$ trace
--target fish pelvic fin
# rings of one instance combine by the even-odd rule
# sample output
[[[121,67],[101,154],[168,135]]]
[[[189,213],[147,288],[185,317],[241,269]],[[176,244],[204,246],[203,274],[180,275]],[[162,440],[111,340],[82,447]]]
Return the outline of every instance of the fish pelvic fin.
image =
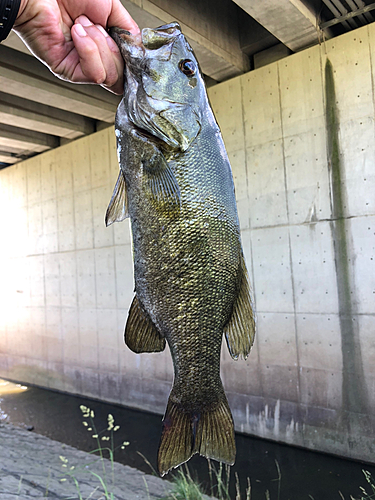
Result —
[[[240,282],[239,291],[233,307],[232,314],[228,322],[225,326],[224,331],[229,352],[233,359],[237,360],[241,354],[245,360],[247,358],[254,341],[256,324],[255,317],[254,308],[249,280],[244,257],[242,253],[241,257],[239,281]]]
[[[169,400],[163,422],[163,427],[158,456],[158,469],[161,476],[189,460],[194,454],[198,453],[202,456],[232,465],[234,464],[236,452],[233,422],[232,416],[224,394],[224,398],[209,409],[203,407],[201,411],[186,411],[180,405]]]
[[[105,216],[105,223],[107,227],[115,222],[120,222],[129,216],[128,209],[128,200],[126,186],[124,176],[121,169]]]
[[[161,335],[148,315],[140,306],[137,296],[135,295],[130,308],[124,335],[126,345],[135,353],[154,352],[160,352],[165,349],[166,341]]]

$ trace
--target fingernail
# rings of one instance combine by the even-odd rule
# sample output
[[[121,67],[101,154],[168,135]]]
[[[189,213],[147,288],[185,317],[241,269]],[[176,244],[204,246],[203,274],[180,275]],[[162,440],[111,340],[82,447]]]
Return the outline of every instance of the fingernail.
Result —
[[[103,26],[97,24],[96,27],[102,32],[104,36],[108,38],[109,36],[109,35],[105,29],[104,30]]]
[[[114,41],[109,35],[107,39],[107,43],[111,51],[115,53],[118,53],[119,51],[117,44]]]
[[[78,19],[79,19],[79,23],[83,25],[84,26],[91,26],[94,24],[84,15],[80,15]]]
[[[85,30],[82,25],[77,23],[76,25],[75,23],[75,29],[78,36],[83,37],[87,36],[87,34]]]

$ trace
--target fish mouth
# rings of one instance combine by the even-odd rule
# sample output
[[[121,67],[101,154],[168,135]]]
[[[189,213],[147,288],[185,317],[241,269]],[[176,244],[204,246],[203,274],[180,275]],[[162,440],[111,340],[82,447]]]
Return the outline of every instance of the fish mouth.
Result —
[[[111,37],[115,40],[118,45],[122,43],[122,42],[134,44],[138,44],[139,46],[139,41],[141,41],[141,34],[134,35],[130,32],[124,29],[117,27],[111,27],[108,31]]]
[[[161,26],[155,29],[145,28],[142,31],[142,41],[144,45],[147,49],[156,50],[160,48],[165,45],[170,45],[177,37],[181,35],[181,28],[177,21],[169,24]]]
[[[116,27],[109,28],[109,34],[118,46],[121,53],[124,59],[127,60],[131,57],[132,58],[142,58],[145,52],[145,48],[142,42],[142,37],[141,33],[134,35],[127,30]]]
[[[139,33],[135,35],[128,31],[117,27],[113,27],[109,29],[109,33],[118,46],[124,58],[125,58],[127,54],[133,57],[144,55],[146,49],[150,49],[153,50],[158,49],[165,45],[170,45],[181,33],[181,29],[178,23],[174,22],[155,29],[145,28]]]

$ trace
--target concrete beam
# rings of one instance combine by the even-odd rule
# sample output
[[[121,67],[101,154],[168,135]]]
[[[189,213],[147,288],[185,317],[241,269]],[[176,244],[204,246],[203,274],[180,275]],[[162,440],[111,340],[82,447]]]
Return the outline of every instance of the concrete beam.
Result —
[[[39,61],[35,58],[13,49],[0,45],[0,91],[23,98],[26,96],[31,100],[60,109],[110,123],[114,123],[115,112],[120,98],[97,86],[75,85],[58,79]]]
[[[60,144],[59,138],[54,136],[20,128],[2,124],[0,126],[0,150],[11,153],[20,153],[27,154],[30,152],[39,152],[58,147]]]
[[[240,74],[249,70],[250,66],[248,58],[241,50],[238,24],[239,10],[231,0],[207,0],[203,3],[199,0],[151,0],[122,0],[123,4],[141,28],[146,27],[154,27],[174,21],[179,22],[183,31],[193,48],[204,74],[217,81],[221,81]]]
[[[260,24],[255,19],[251,18],[241,9],[240,24],[240,36],[241,50],[249,56],[251,56],[259,52],[267,49],[280,43],[280,41]]]
[[[6,58],[11,57],[12,66],[16,66],[28,72],[52,83],[56,83],[65,88],[73,90],[81,94],[97,98],[97,99],[117,106],[120,99],[119,97],[97,85],[73,84],[57,78],[46,66],[33,56],[16,34],[13,33],[4,41],[9,43],[5,49],[5,42],[1,42],[0,61],[0,65],[9,63]],[[9,49],[14,49],[10,53]]]
[[[369,5],[365,5],[361,8],[347,13],[328,21],[321,24],[320,27],[323,31],[337,24],[342,23],[346,23],[344,22],[349,21],[352,19],[372,11],[373,10],[375,10],[375,3],[373,3]]]
[[[14,155],[11,154],[3,151],[0,151],[0,163],[14,164],[23,159],[21,158],[19,158]]]
[[[49,106],[8,94],[0,92],[0,123],[26,129],[70,139],[74,139],[95,132],[95,121],[88,118]]]
[[[319,31],[317,28],[317,16],[300,0],[235,0],[233,1],[255,19],[285,45],[294,52],[304,49],[319,42]]]
[[[291,50],[281,43],[278,44],[263,51],[257,52],[259,53],[254,54],[254,69],[257,69],[261,67],[272,63],[290,55],[291,55]]]

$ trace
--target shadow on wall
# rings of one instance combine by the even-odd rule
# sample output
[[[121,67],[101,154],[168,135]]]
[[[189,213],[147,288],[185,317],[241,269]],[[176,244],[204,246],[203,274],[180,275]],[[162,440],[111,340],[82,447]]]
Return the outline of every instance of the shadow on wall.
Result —
[[[351,265],[354,255],[348,240],[346,205],[339,137],[339,114],[336,103],[336,96],[333,66],[327,57],[325,68],[325,86],[328,165],[330,176],[330,188],[332,215],[331,229],[334,247],[338,296],[343,368],[342,390],[343,406],[341,417],[349,435],[354,431],[354,434],[363,427],[363,416],[367,415],[367,425],[370,425],[368,397],[364,372],[358,324],[355,320],[355,288],[352,277],[353,270]]]

